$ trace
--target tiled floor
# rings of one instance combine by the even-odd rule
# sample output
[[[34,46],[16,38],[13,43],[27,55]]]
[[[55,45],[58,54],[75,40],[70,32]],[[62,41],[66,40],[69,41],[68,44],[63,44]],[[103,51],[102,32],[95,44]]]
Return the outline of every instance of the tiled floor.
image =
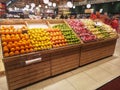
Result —
[[[3,71],[4,71],[4,67],[2,61],[3,60],[1,60],[0,61],[0,72]],[[1,59],[2,59],[2,47],[0,47],[0,59]],[[0,41],[0,46],[1,44],[1,39]]]
[[[120,45],[120,38],[117,42],[116,49],[114,55],[110,57],[104,59],[96,62],[79,68],[64,74],[51,78],[35,84],[27,87],[21,90],[94,90],[99,87],[120,75],[120,47],[119,49]],[[7,90],[6,78],[5,77],[1,77],[0,80],[0,90]]]

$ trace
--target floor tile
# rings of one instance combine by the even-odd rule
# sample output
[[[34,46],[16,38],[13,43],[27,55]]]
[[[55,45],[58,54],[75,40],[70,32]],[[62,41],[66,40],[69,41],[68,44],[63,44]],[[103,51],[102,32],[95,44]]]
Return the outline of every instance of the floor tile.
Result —
[[[54,83],[60,81],[73,75],[71,72],[67,72],[67,73],[62,74],[52,78],[52,79]]]
[[[114,76],[112,76],[112,74],[99,67],[93,67],[95,68],[85,71],[85,73],[95,80],[95,81],[105,83],[103,82],[108,82],[110,80],[114,78]]]
[[[46,87],[42,90],[76,90],[70,83],[65,80],[61,80],[63,81],[60,81],[52,85]]]
[[[116,58],[118,59],[111,60],[109,63],[116,65],[120,68],[120,58]]]
[[[116,66],[115,65],[108,62],[99,66],[100,67],[106,71],[112,74],[112,76],[116,77],[120,75],[120,67]]]
[[[97,83],[97,82],[91,78],[86,74],[82,72],[82,73],[77,74],[69,78],[67,78],[67,81],[71,83],[76,89],[77,90],[91,90],[89,89],[93,90],[96,89],[97,86],[98,88]]]
[[[0,78],[0,89],[3,90],[8,90],[6,78],[5,76],[1,77]]]
[[[45,80],[35,84],[27,87],[27,90],[34,90],[32,89],[37,90],[41,90],[43,88],[48,86],[49,85],[53,84],[53,81],[50,79],[46,80]]]
[[[82,66],[76,69],[71,71],[73,75],[83,72],[89,69],[87,66]]]

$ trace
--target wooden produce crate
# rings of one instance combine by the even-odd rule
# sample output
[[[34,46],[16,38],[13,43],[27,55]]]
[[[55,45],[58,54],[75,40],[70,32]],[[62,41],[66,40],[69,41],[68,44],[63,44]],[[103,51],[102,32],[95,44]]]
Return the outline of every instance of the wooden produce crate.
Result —
[[[80,64],[80,66],[87,64],[91,62],[96,61],[103,58],[113,55],[114,52],[117,39],[118,38],[112,39],[113,38],[101,41],[93,42],[86,44],[84,44],[81,48]]]
[[[45,28],[43,29],[49,28],[48,22],[45,20],[25,20],[25,22],[28,28]]]
[[[11,20],[7,19],[9,20],[4,20],[0,21],[0,25],[6,25],[4,26],[9,25],[11,25],[19,27],[22,26],[26,26],[26,25],[25,21],[16,19],[12,20]]]
[[[71,46],[67,46],[63,48],[59,48],[59,50],[54,50],[54,51],[51,55],[51,70],[52,76],[59,74],[60,74],[69,70],[79,67],[79,63],[80,53],[80,45],[69,45]]]
[[[18,56],[8,57],[10,58],[4,58],[3,60],[5,68],[5,71],[7,79],[9,90],[14,90],[25,86],[33,83],[46,78],[51,76],[50,69],[50,54],[43,54],[39,52],[35,52],[31,53]]]
[[[51,26],[51,28],[55,25],[61,24],[65,24],[65,21],[62,19],[47,19],[46,21],[48,24],[50,28]]]

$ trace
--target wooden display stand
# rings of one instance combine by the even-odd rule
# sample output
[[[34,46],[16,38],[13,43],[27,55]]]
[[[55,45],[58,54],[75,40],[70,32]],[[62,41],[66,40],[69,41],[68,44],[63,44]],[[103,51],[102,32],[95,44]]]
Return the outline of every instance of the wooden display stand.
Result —
[[[57,49],[59,50],[53,52],[51,55],[51,70],[52,76],[62,73],[75,68],[79,67],[80,52],[80,47],[81,49],[80,45],[70,45],[72,46],[67,46],[61,49]]]
[[[7,79],[9,90],[12,90],[25,86],[35,82],[46,78],[51,76],[50,67],[50,54],[46,54],[41,52],[33,52],[33,53],[17,56],[6,58],[3,59],[4,64],[5,66],[5,70],[7,78]]]
[[[89,63],[100,59],[105,57],[113,55],[117,39],[117,37],[113,38],[112,38],[104,40],[86,43],[77,44],[64,46],[62,47],[57,48],[53,48],[48,50],[39,51],[25,54],[21,55],[14,56],[5,58],[3,58],[3,62],[5,67],[5,71],[7,79],[9,90],[13,90],[18,89],[25,86],[36,82],[47,78],[73,69],[78,67]],[[33,23],[43,23],[47,25],[49,26],[47,27],[51,27],[56,24],[64,23],[66,24],[64,20],[55,20],[57,21],[51,20],[38,21],[32,20],[34,21],[25,20],[26,22]],[[18,24],[23,23],[21,24],[27,25],[27,23],[26,23],[21,20],[21,21],[16,24]],[[13,26],[16,23],[12,22],[11,22]],[[3,26],[5,24],[0,22]],[[9,24],[8,21],[7,23]]]
[[[99,41],[88,43],[84,44],[81,49],[80,65],[81,66],[87,64],[91,62],[96,61],[103,58],[113,55],[114,52],[117,39],[118,38],[114,38],[110,39]]]
[[[73,69],[77,67],[79,67],[80,46],[78,45],[72,45],[63,47],[59,48],[55,48],[50,50],[47,50],[36,52],[31,53],[22,55],[16,56],[5,58],[3,60],[5,68],[5,71],[7,79],[9,90],[13,90],[36,82],[57,74],[59,74],[69,70]]]

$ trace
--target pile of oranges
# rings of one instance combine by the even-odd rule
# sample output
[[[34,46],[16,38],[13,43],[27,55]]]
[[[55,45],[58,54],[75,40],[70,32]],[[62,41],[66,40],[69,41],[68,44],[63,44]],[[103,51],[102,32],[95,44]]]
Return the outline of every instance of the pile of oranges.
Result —
[[[4,57],[6,57],[16,55],[27,53],[35,51],[34,50],[34,48],[30,41],[29,36],[27,33],[22,33],[22,29],[25,27],[23,27],[19,29],[14,28],[14,26],[10,26],[8,27],[2,26],[0,29],[1,38],[2,42],[3,51]]]

